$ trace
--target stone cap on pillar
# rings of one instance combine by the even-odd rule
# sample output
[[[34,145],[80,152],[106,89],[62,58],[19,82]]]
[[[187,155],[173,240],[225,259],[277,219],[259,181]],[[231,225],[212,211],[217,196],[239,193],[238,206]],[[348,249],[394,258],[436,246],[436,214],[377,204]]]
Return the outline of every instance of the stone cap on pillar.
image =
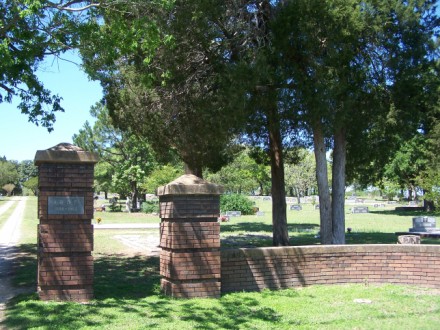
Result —
[[[157,192],[157,196],[172,195],[220,195],[224,192],[224,188],[221,186],[216,184],[210,183],[194,175],[190,174],[186,174],[164,186],[158,187]]]
[[[79,147],[68,143],[61,143],[53,147],[45,150],[37,150],[34,160],[34,164],[38,166],[43,163],[93,163],[93,164],[98,162],[98,155],[92,152],[85,151]]]

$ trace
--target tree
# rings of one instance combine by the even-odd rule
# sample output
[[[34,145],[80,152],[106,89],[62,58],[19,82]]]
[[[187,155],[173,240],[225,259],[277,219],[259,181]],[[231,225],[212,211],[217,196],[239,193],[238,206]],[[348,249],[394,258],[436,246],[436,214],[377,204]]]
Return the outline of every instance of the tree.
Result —
[[[401,188],[406,188],[409,192],[408,196],[409,200],[412,200],[413,196],[416,192],[417,185],[417,181],[422,172],[426,170],[428,161],[427,154],[426,139],[423,135],[419,133],[410,140],[402,143],[400,149],[395,153],[393,158],[385,167],[385,177],[394,182],[398,183]]]
[[[222,185],[227,193],[252,194],[257,190],[264,191],[264,187],[270,186],[270,170],[269,166],[262,164],[258,164],[250,155],[250,149],[243,149],[234,159],[234,160],[215,173],[209,173],[206,178],[211,182]]]
[[[137,208],[138,190],[138,186],[144,176],[148,175],[155,167],[157,162],[149,144],[147,140],[137,137],[129,132],[116,129],[113,125],[107,110],[102,104],[98,103],[90,109],[91,115],[97,119],[93,127],[87,122],[77,135],[72,136],[74,143],[85,150],[96,152],[100,155],[100,162],[107,165],[98,165],[99,170],[97,179],[103,179],[102,184],[108,185],[108,176],[111,172],[112,178],[112,187],[118,192],[124,195],[130,195],[132,202],[132,208]]]
[[[157,167],[147,176],[143,179],[140,185],[141,189],[147,193],[152,194],[156,194],[157,188],[165,185],[169,183],[177,178],[183,174],[183,166],[174,166],[170,164]]]
[[[129,2],[120,4],[127,14],[121,16],[119,11],[106,10],[101,13],[106,24],[102,26],[97,25],[86,39],[88,43],[82,50],[88,72],[103,83],[108,107],[111,115],[118,127],[148,139],[159,155],[170,148],[175,149],[185,163],[189,172],[202,176],[203,167],[218,168],[228,159],[227,148],[233,135],[231,112],[226,112],[223,106],[219,106],[218,85],[222,83],[213,72],[217,56],[215,50],[209,49],[209,41],[205,34],[209,36],[212,30],[200,14],[206,4],[178,2],[172,6],[165,2],[161,4],[145,2],[141,5],[131,7]],[[110,41],[117,52],[108,52],[107,45],[98,44],[102,38]],[[102,36],[98,40],[97,33]]]
[[[38,176],[38,170],[33,161],[31,160],[25,160],[18,163],[18,168],[17,168],[19,175],[19,183],[22,184],[32,178]]]
[[[8,184],[3,185],[2,189],[6,190],[7,196],[11,196],[12,193],[15,188],[15,185],[10,183]]]
[[[78,46],[78,31],[82,25],[83,13],[86,9],[98,4],[91,1],[63,1],[31,0],[25,1],[1,0],[0,8],[0,102],[11,102],[15,97],[21,100],[18,106],[19,110],[28,116],[29,121],[47,128],[50,132],[55,118],[55,113],[63,110],[60,96],[52,94],[37,77],[36,73],[40,65],[47,56],[53,56],[58,57],[63,53]]]
[[[317,166],[317,177],[320,200],[321,230],[322,244],[343,244],[345,240],[345,225],[344,206],[347,153],[355,160],[365,149],[357,147],[362,139],[386,127],[386,133],[404,128],[398,124],[404,123],[414,129],[422,112],[413,110],[423,98],[424,84],[417,72],[425,72],[430,65],[432,52],[432,37],[438,22],[433,9],[434,1],[425,1],[405,3],[397,0],[384,2],[328,0],[324,1],[297,1],[284,3],[280,11],[275,35],[285,66],[286,81],[291,89],[292,102],[299,111],[306,128],[313,136]],[[333,147],[332,186],[330,199],[326,161],[327,146]]]
[[[280,114],[277,101],[278,93],[273,84],[275,77],[276,66],[270,63],[270,24],[272,5],[270,1],[213,1],[187,2],[183,1],[150,3],[146,2],[134,6],[129,2],[122,2],[111,8],[100,12],[104,24],[97,23],[84,38],[86,45],[82,49],[86,67],[91,76],[103,83],[106,94],[106,101],[112,117],[121,128],[131,130],[141,136],[148,137],[156,151],[175,148],[191,173],[201,176],[203,168],[218,169],[230,159],[229,147],[232,141],[248,122],[253,123],[249,127],[254,137],[265,142],[271,161],[274,245],[288,245],[288,238],[282,153],[283,141]],[[264,132],[264,136],[258,137],[258,132]],[[247,74],[249,79],[243,79],[243,74]]]
[[[308,189],[312,188],[316,186],[316,168],[315,161],[314,157],[312,153],[305,149],[301,149],[297,151],[295,149],[296,156],[299,158],[293,163],[289,163],[285,165],[286,181],[286,188],[291,191],[291,196],[296,195],[298,200],[298,205],[300,202],[300,196],[306,196]]]
[[[38,177],[32,177],[25,181],[23,182],[23,186],[28,189],[32,191],[32,192],[36,197],[38,194]]]
[[[0,186],[2,186],[6,184],[14,184],[18,182],[19,176],[16,164],[6,160],[5,160],[0,161]]]

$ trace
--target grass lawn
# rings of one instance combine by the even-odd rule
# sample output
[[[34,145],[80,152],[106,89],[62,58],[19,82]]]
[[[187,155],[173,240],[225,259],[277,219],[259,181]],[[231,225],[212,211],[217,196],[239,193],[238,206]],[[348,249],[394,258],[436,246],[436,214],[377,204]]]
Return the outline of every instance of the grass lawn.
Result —
[[[39,301],[36,294],[21,295],[9,303],[6,312],[6,319],[0,328],[13,329],[440,329],[440,291],[407,286],[362,284],[362,285],[320,286],[256,293],[239,293],[227,294],[218,299],[203,299],[181,300],[162,296],[159,291],[159,258],[136,255],[113,236],[118,235],[140,235],[141,239],[158,231],[152,230],[95,230],[95,299],[88,304],[44,302]],[[394,232],[408,230],[412,225],[411,219],[419,213],[398,213],[391,208],[379,209],[367,214],[350,214],[347,207],[347,226],[353,227],[353,232],[347,236],[348,243],[397,243]],[[221,224],[222,246],[261,246],[270,245],[271,237],[270,202],[257,201],[257,206],[266,213],[264,217],[248,216],[232,218],[230,222]],[[30,198],[27,203],[20,247],[24,255],[17,260],[15,282],[17,286],[36,286],[36,198]],[[318,244],[318,239],[314,238],[318,231],[319,213],[306,203],[301,211],[288,211],[289,233],[293,244]],[[105,212],[99,215],[113,214],[125,222],[132,222],[133,214]]]

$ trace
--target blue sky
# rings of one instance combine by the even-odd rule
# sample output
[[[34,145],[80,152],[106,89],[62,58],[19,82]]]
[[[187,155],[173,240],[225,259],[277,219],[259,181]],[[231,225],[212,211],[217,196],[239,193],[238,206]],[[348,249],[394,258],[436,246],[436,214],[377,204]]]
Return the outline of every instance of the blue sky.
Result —
[[[0,103],[0,157],[6,156],[7,160],[33,160],[37,150],[44,150],[62,142],[72,143],[72,137],[82,127],[86,120],[93,122],[89,114],[90,107],[102,98],[102,90],[98,82],[90,81],[87,76],[77,65],[64,61],[49,59],[41,65],[38,75],[39,79],[44,82],[45,87],[63,98],[62,104],[65,109],[65,113],[58,113],[54,126],[54,130],[50,133],[43,127],[28,122],[28,117],[20,113],[16,106],[19,100],[15,99],[13,103]],[[61,56],[79,63],[79,59],[74,53]]]

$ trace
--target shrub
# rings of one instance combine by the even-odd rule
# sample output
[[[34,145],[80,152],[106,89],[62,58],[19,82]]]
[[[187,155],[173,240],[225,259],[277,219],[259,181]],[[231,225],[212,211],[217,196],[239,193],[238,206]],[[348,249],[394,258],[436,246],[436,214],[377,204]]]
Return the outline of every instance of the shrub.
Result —
[[[159,205],[158,201],[144,201],[141,208],[142,212],[147,213],[159,213]]]
[[[244,215],[249,215],[254,213],[253,207],[253,203],[247,196],[239,194],[228,194],[226,195],[222,195],[220,199],[220,208],[222,212],[231,211],[240,211]]]

